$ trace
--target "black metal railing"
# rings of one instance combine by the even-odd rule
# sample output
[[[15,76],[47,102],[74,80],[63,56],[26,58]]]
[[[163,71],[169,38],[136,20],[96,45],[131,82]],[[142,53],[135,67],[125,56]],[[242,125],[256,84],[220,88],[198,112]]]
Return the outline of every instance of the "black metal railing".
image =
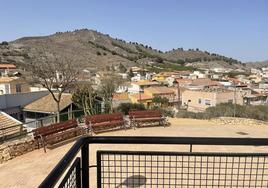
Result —
[[[268,146],[268,139],[264,138],[238,138],[184,137],[83,137],[77,141],[52,171],[41,184],[40,187],[89,187],[90,184],[89,179],[95,182],[96,187],[100,188],[105,187],[203,187],[267,187],[268,185],[268,149],[262,148],[263,153],[241,152],[211,152],[203,151],[201,152],[191,151],[195,145],[236,146],[251,146],[260,148],[256,146]],[[134,151],[98,150],[95,152],[88,147],[93,144],[133,144],[186,145],[190,145],[190,151],[185,152],[173,151],[175,152],[159,151]],[[97,168],[96,172],[89,172],[89,158],[96,157],[96,165],[90,166]],[[95,173],[96,179],[92,180],[93,173]]]

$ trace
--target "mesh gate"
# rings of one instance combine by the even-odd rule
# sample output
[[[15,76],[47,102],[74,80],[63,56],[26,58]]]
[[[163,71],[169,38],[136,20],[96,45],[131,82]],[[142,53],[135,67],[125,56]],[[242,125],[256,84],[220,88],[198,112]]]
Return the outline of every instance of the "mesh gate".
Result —
[[[80,188],[81,186],[81,180],[80,163],[80,159],[81,158],[77,157],[68,171],[58,187],[61,188]]]
[[[144,187],[169,187],[173,188],[178,187],[220,187],[267,188],[268,186],[268,154],[232,153],[218,153],[164,152],[108,151],[97,151],[97,178],[98,188]]]

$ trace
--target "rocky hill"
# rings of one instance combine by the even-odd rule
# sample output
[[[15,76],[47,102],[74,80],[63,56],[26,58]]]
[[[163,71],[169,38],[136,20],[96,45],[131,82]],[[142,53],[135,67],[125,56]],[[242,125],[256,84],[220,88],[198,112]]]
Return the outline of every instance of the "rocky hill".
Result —
[[[22,62],[27,64],[27,61],[34,60],[38,55],[37,51],[44,50],[62,57],[66,57],[70,58],[75,62],[83,63],[86,67],[101,70],[111,66],[121,64],[127,67],[135,65],[138,66],[143,66],[148,68],[177,70],[197,68],[219,67],[234,68],[244,68],[244,64],[237,60],[197,49],[184,50],[181,48],[165,52],[154,49],[148,45],[140,44],[136,42],[127,42],[123,40],[110,37],[110,36],[96,31],[84,29],[68,32],[58,32],[52,35],[37,37],[25,37],[8,43],[4,42],[0,45],[0,63],[14,63],[19,66]]]
[[[251,62],[247,63],[247,66],[251,68],[259,68],[268,67],[268,60],[264,61],[254,62]]]

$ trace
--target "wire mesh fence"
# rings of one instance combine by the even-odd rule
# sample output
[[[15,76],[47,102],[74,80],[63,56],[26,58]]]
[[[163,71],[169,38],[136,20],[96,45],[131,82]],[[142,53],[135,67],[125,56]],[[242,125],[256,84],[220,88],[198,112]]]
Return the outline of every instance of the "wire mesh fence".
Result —
[[[97,155],[98,171],[98,187],[104,188],[109,187],[169,187],[173,188],[178,187],[228,187],[247,188],[251,187],[258,188],[267,188],[268,184],[268,165],[267,161],[268,154],[219,153],[189,153],[159,152],[141,152],[119,151],[98,151]]]
[[[76,158],[74,162],[70,168],[67,173],[58,187],[61,188],[77,188],[81,187],[81,181],[80,158],[78,158],[80,157]]]

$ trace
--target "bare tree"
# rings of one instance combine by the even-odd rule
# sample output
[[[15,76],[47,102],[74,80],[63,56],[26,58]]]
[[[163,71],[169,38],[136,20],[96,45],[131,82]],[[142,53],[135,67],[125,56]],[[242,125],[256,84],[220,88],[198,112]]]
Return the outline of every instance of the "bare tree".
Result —
[[[96,105],[98,104],[97,97],[97,93],[93,88],[91,83],[89,82],[85,82],[87,83],[82,83],[76,84],[75,89],[72,96],[72,100],[78,107],[83,108],[84,114],[87,115],[92,115],[97,114],[97,112]]]
[[[108,113],[111,113],[113,108],[112,102],[113,98],[113,96],[115,92],[118,87],[122,82],[122,78],[121,80],[118,76],[112,75],[101,79],[101,83],[99,87],[99,92],[105,103],[105,107],[108,109]]]
[[[44,49],[38,53],[38,57],[30,58],[35,60],[30,61],[26,68],[30,73],[31,78],[34,83],[40,84],[49,91],[57,105],[57,121],[60,122],[60,103],[62,98],[62,94],[69,89],[72,84],[76,81],[79,71],[78,66],[74,64],[74,62],[69,58],[61,58],[53,54],[49,53]]]

